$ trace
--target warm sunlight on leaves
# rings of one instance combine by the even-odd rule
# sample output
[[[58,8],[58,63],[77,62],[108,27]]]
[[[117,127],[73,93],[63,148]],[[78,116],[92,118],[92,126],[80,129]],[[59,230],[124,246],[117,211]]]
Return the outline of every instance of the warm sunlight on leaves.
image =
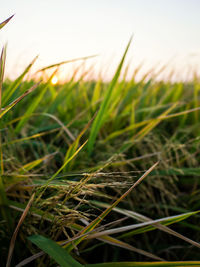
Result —
[[[0,266],[10,267],[14,266],[109,267],[161,267],[200,266],[200,182],[200,129],[200,33],[200,0],[180,1],[181,0],[158,1],[150,0],[86,1],[50,1],[29,0],[31,1],[4,1],[0,9],[0,256]],[[11,19],[13,12],[17,14]]]

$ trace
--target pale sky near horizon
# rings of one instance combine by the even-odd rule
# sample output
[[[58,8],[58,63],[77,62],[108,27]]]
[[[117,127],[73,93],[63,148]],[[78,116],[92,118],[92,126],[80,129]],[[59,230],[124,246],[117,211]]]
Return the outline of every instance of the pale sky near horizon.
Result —
[[[192,73],[194,70],[200,75],[200,0],[94,0],[59,0],[55,1],[51,0],[5,0],[0,9],[0,21],[4,20],[11,15],[15,14],[14,18],[0,31],[0,43],[1,47],[6,41],[8,44],[6,70],[7,75],[14,77],[21,74],[26,65],[39,53],[39,58],[35,65],[35,69],[61,61],[89,55],[98,54],[98,57],[88,60],[88,64],[92,64],[95,71],[98,72],[100,68],[104,74],[106,79],[110,79],[116,67],[132,34],[134,35],[133,40],[127,58],[127,62],[131,62],[131,71],[143,62],[143,72],[152,67],[160,67],[166,64],[172,69],[177,71],[177,76],[183,79],[187,79],[188,72]]]

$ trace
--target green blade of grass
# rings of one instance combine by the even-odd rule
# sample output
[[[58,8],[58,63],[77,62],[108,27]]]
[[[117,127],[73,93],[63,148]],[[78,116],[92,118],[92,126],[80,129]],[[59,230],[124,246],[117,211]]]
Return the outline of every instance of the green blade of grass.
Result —
[[[39,193],[38,197],[37,197],[36,201],[39,201],[42,195],[43,194],[50,183],[52,181],[56,178],[56,177],[65,167],[79,152],[86,144],[87,143],[87,139],[71,156],[71,157],[67,159],[54,175],[46,181],[44,185],[43,184],[39,191],[38,193]]]
[[[50,154],[43,157],[30,162],[24,165],[17,170],[17,172],[21,173],[19,174],[24,174],[29,171],[31,170],[43,162],[44,162],[50,158],[54,155],[56,154],[54,153],[52,154]]]
[[[91,100],[91,104],[92,106],[96,104],[95,103],[99,100],[101,96],[102,86],[102,81],[100,78],[96,83],[93,93],[93,95]]]
[[[37,96],[34,98],[32,102],[29,106],[27,110],[24,115],[25,117],[19,121],[15,129],[15,132],[18,134],[24,125],[28,120],[28,118],[35,110],[36,109],[43,98],[47,90],[49,85],[51,82],[52,78],[55,74],[58,71],[56,70],[55,70],[43,88],[39,88],[41,89]]]
[[[2,103],[4,106],[7,105],[13,95],[21,83],[25,75],[28,73],[32,66],[35,62],[38,57],[35,57],[32,62],[31,62],[20,76],[12,83],[11,84],[7,89],[3,95],[2,98]]]
[[[190,113],[196,112],[200,110],[200,107],[189,109],[187,106],[186,110],[179,112],[167,115],[164,115],[162,114],[158,117],[154,119],[150,119],[134,123],[120,130],[113,132],[109,135],[102,141],[105,143],[110,140],[119,136],[134,129],[140,128],[141,126],[145,126],[140,132],[145,130],[145,134],[144,136],[152,129],[161,121],[168,120],[177,117],[181,116],[185,116]],[[151,126],[151,129],[148,128]],[[138,138],[138,133],[137,136]]]
[[[130,45],[132,40],[132,38],[131,38],[127,46],[123,56],[115,74],[111,82],[110,83],[105,95],[104,99],[100,107],[100,109],[92,125],[91,131],[88,142],[88,151],[89,155],[91,155],[94,145],[96,139],[99,131],[103,123],[105,116],[107,115],[108,107],[109,102],[114,88],[117,83],[118,79],[120,75],[123,64]]]
[[[137,84],[130,89],[127,93],[127,94],[123,99],[120,104],[117,111],[117,114],[118,116],[127,105],[128,104],[132,102],[135,91],[140,85],[140,83]],[[143,87],[143,91],[146,91],[149,86],[150,86],[152,82],[151,78]]]
[[[39,84],[40,83],[37,83],[34,85],[23,94],[21,96],[16,99],[11,103],[5,107],[6,108],[1,109],[0,114],[0,118],[1,118],[10,110],[18,103],[26,96],[32,92],[32,91],[36,89]]]
[[[29,240],[45,252],[51,257],[62,267],[79,267],[84,266],[78,262],[71,257],[66,251],[66,250],[61,247],[55,242],[43,236],[39,235],[35,235],[28,237],[28,241]]]
[[[69,158],[74,154],[77,149],[80,142],[80,140],[81,138],[89,127],[93,119],[84,127],[84,128],[77,137],[74,141],[70,146],[65,156],[64,162],[68,161]],[[73,161],[72,161],[63,169],[66,171],[70,171],[72,167]]]
[[[151,258],[155,260],[159,260],[164,261],[163,259],[151,253],[145,251],[141,249],[136,248],[124,242],[112,237],[108,236],[103,236],[100,238],[97,239],[105,243],[106,243],[123,248],[133,252],[138,253],[147,257]],[[35,255],[25,259],[16,266],[23,266],[38,258],[44,255],[44,252],[40,252]],[[10,206],[15,209],[15,208],[23,212],[24,206],[23,204],[20,205],[20,209],[19,207],[19,203],[14,202],[10,201],[11,203],[15,205]],[[41,211],[38,210],[37,213],[33,213],[37,211],[34,209],[31,210],[33,216],[39,217],[43,217],[41,215]],[[72,229],[77,230],[82,230],[83,228],[83,226],[77,224],[73,224],[72,227]],[[62,241],[60,241],[55,243],[59,244],[58,245],[62,246],[66,243]],[[52,218],[45,218],[48,220],[53,221],[54,217],[52,215]],[[15,207],[13,206],[18,205]]]

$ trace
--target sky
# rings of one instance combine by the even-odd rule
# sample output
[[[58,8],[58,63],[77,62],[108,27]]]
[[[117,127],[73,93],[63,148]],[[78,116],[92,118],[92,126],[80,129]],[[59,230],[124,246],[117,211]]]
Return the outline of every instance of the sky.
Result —
[[[133,40],[126,59],[126,64],[130,64],[129,73],[130,78],[136,68],[141,65],[140,76],[144,75],[147,71],[153,68],[156,73],[162,66],[168,65],[162,76],[166,79],[171,71],[175,69],[174,78],[185,80],[195,72],[200,75],[200,0],[194,0],[74,0],[5,0],[0,9],[0,22],[15,13],[13,18],[0,32],[0,46],[8,44],[7,52],[6,75],[12,78],[18,77],[35,56],[40,55],[35,64],[35,70],[61,61],[93,55],[99,55],[86,61],[82,69],[92,67],[91,76],[97,78],[100,74],[105,80],[111,78],[130,38],[133,34]],[[79,65],[84,63],[78,62],[62,68],[62,75],[66,78]]]

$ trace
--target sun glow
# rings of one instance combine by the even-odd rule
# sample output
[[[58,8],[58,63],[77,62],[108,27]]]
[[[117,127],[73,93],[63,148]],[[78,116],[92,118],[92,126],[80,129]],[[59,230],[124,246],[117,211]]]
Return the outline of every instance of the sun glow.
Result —
[[[54,85],[58,83],[58,79],[57,76],[55,76],[51,79],[51,83]]]

